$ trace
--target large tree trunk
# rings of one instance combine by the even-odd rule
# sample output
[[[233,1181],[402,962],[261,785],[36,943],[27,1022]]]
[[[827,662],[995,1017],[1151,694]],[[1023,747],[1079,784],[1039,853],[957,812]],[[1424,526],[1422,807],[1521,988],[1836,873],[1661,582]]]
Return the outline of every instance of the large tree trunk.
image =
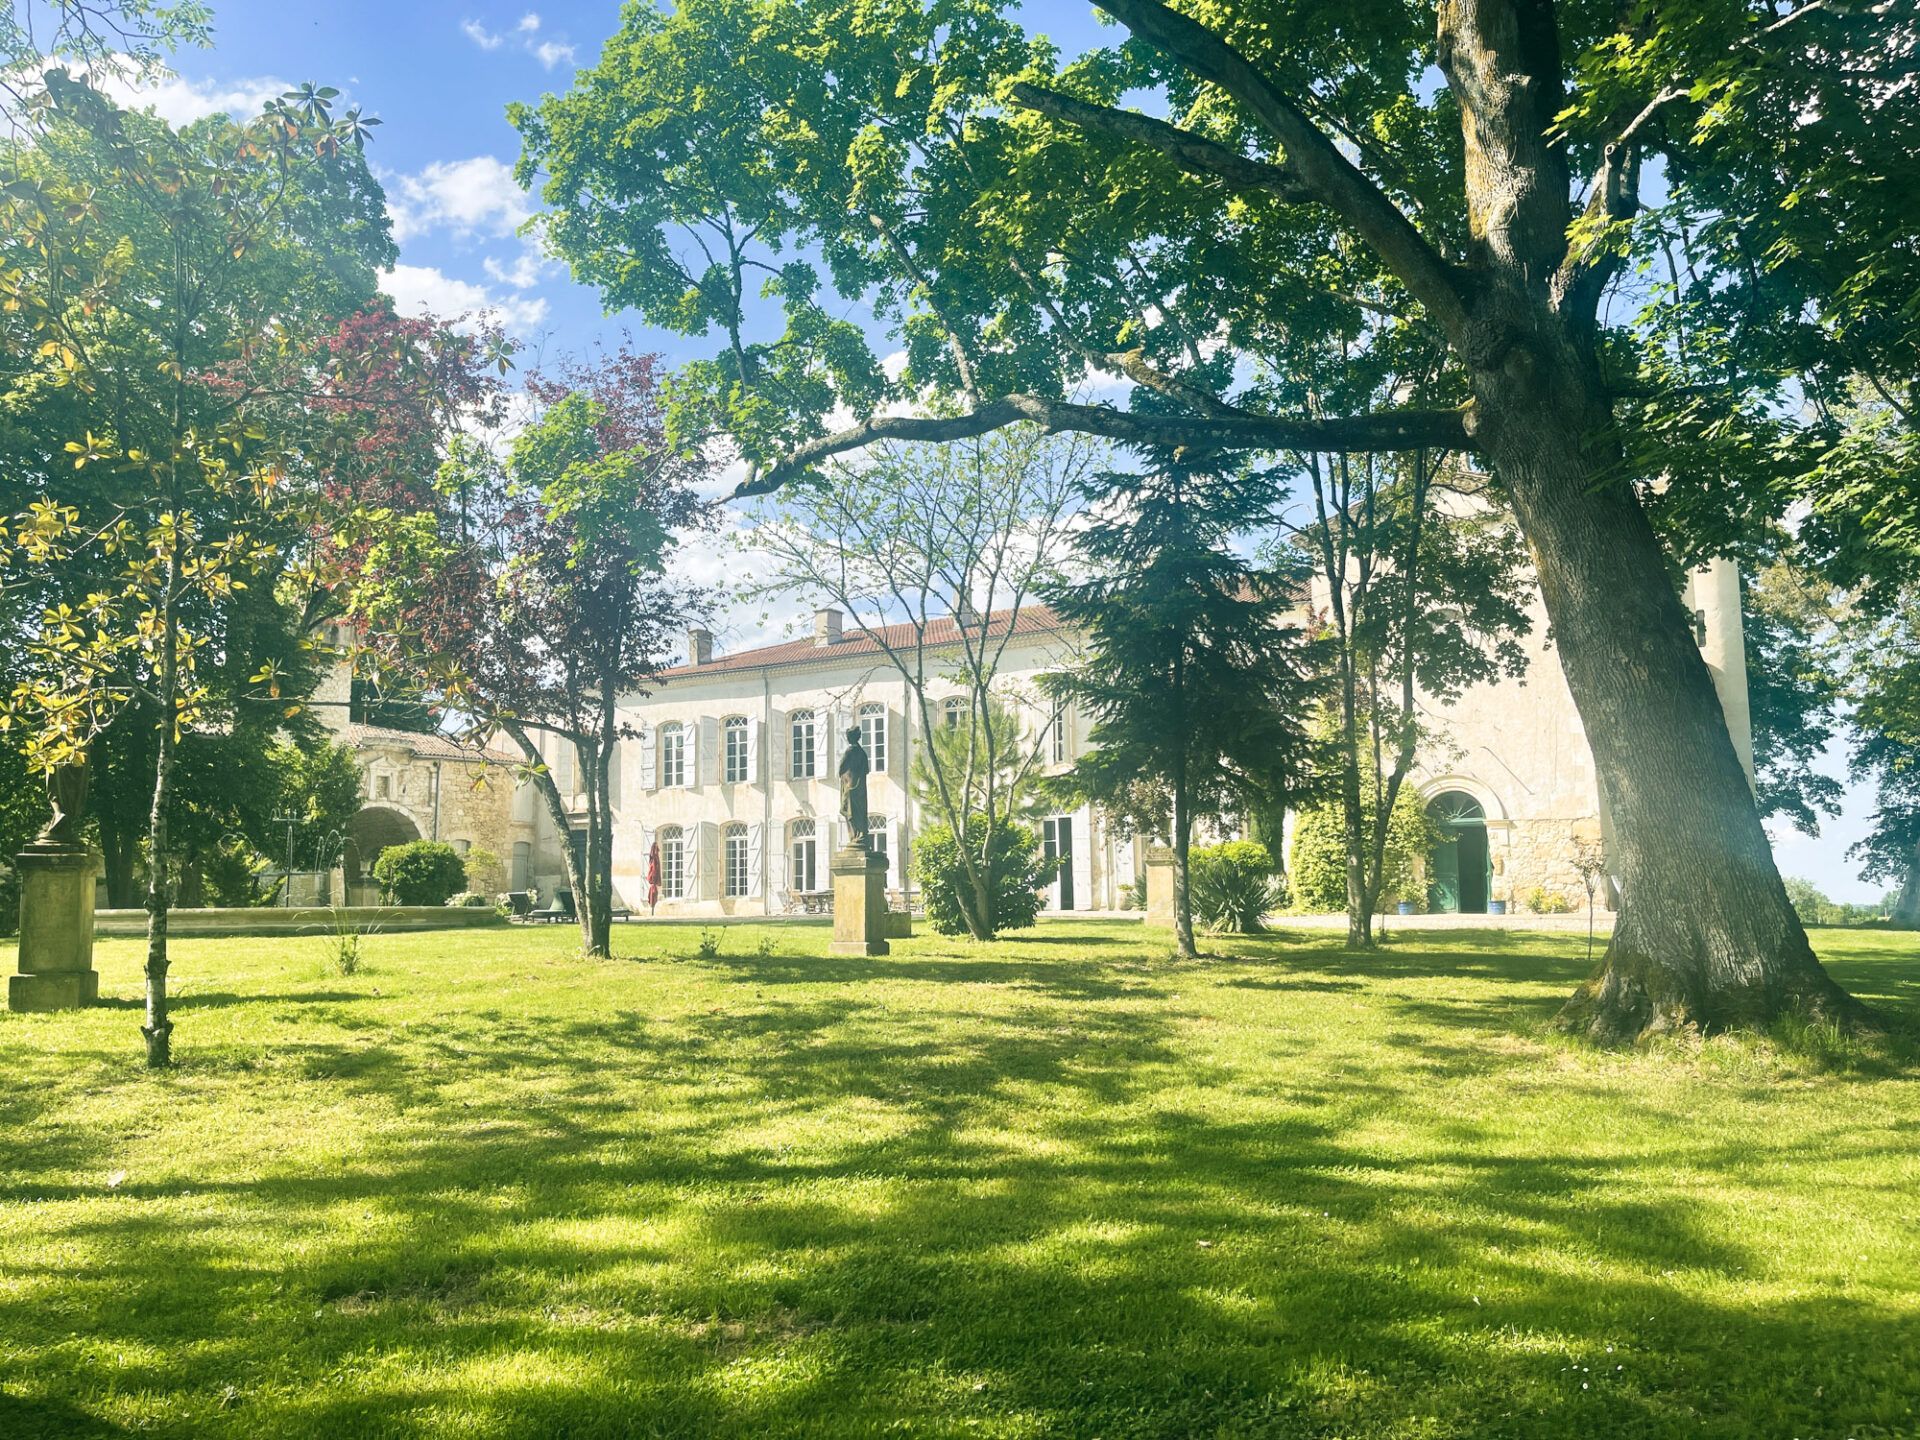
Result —
[[[1544,0],[1440,0],[1437,57],[1462,108],[1470,281],[1412,270],[1437,303],[1474,390],[1472,437],[1508,490],[1532,554],[1562,665],[1595,758],[1598,781],[1616,824],[1609,869],[1619,888],[1622,908],[1604,962],[1562,1012],[1566,1026],[1607,1040],[1691,1026],[1709,1029],[1764,1022],[1791,1010],[1821,1017],[1849,1017],[1860,1009],[1821,969],[1788,900],[1716,693],[1671,579],[1665,555],[1633,488],[1597,360],[1597,305],[1613,270],[1608,249],[1573,254],[1569,246],[1571,177],[1554,122],[1565,96],[1555,5]],[[1630,217],[1637,202],[1640,163],[1632,145],[1611,146],[1589,188],[1605,219]]]
[[[143,902],[134,876],[135,837],[117,824],[110,822],[102,813],[98,818],[107,895],[109,907],[117,909],[134,909]]]
[[[1920,927],[1920,849],[1918,849],[1908,869],[1904,881],[1896,895],[1890,919],[1897,925],[1904,927]]]
[[[1706,1030],[1761,1023],[1791,1010],[1823,1018],[1852,1016],[1859,1008],[1819,966],[1777,871],[1750,787],[1657,537],[1621,467],[1603,397],[1576,364],[1537,368],[1528,362],[1482,379],[1480,440],[1509,491],[1533,555],[1561,663],[1593,751],[1599,784],[1612,810],[1616,839],[1608,864],[1621,896],[1621,912],[1601,966],[1579,989],[1561,1014],[1567,1027],[1610,1041],[1693,1026]]]

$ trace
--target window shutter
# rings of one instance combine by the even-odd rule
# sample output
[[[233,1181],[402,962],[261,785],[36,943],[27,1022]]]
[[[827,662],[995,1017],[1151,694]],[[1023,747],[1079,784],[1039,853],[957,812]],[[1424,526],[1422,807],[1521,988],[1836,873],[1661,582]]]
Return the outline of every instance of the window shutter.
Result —
[[[719,724],[714,717],[701,717],[696,724],[697,741],[695,762],[691,768],[690,785],[706,785],[716,783],[722,778],[718,760]]]
[[[1076,909],[1088,909],[1094,906],[1092,871],[1093,837],[1091,819],[1091,809],[1074,812],[1072,817],[1073,835],[1073,850],[1071,868],[1073,879],[1074,904]]]
[[[748,720],[746,727],[746,783],[754,784],[761,782],[760,760],[763,723],[758,720]]]
[[[747,891],[749,895],[762,894],[765,875],[765,827],[759,823],[749,826],[747,834],[748,858]]]
[[[701,822],[697,828],[697,842],[700,859],[698,869],[698,884],[693,893],[699,898],[714,898],[722,892],[723,879],[720,849],[720,827],[712,822]]]
[[[791,737],[790,720],[787,712],[776,710],[772,712],[772,733],[766,737],[766,747],[771,765],[770,780],[787,780],[790,775],[790,755]]]
[[[904,890],[904,848],[906,836],[906,826],[904,821],[898,821],[891,826],[888,855],[889,866],[888,875],[888,888]]]
[[[655,727],[649,723],[643,723],[639,728],[640,733],[637,743],[640,755],[640,784],[643,791],[652,792],[658,788],[657,735]]]

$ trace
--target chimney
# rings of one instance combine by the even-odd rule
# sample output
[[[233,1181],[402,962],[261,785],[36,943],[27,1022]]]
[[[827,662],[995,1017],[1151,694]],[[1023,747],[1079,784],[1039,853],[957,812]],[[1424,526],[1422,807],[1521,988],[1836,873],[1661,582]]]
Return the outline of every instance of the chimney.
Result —
[[[712,663],[714,634],[704,627],[690,627],[687,633],[687,663],[691,666],[698,666]]]
[[[814,620],[814,636],[816,646],[823,647],[839,644],[843,637],[843,618],[841,612],[832,608],[816,610]]]
[[[973,605],[970,595],[963,594],[959,599],[955,615],[957,626],[962,630],[981,624],[981,618]]]

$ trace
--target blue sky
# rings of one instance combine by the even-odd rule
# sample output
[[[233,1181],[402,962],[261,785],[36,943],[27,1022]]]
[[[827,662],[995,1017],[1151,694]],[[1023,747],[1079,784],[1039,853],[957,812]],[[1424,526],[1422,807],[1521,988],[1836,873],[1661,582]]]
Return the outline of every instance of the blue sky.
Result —
[[[519,140],[504,116],[507,104],[565,89],[575,68],[590,65],[619,17],[614,3],[468,4],[421,0],[215,0],[215,46],[175,57],[176,75],[143,98],[178,123],[218,109],[251,114],[262,100],[306,79],[338,86],[344,100],[382,119],[369,155],[390,196],[401,259],[386,286],[405,310],[423,305],[443,315],[494,307],[509,328],[540,352],[580,351],[629,329],[640,344],[677,361],[699,344],[646,328],[634,315],[605,317],[596,293],[572,283],[563,268],[544,260],[513,232],[532,207],[510,178]],[[1860,883],[1844,851],[1865,831],[1871,796],[1850,791],[1845,813],[1815,839],[1788,832],[1775,835],[1782,870],[1812,878],[1837,899],[1869,900],[1879,891]],[[1026,0],[1028,21],[1073,53],[1109,35],[1080,0]],[[742,643],[785,618],[740,617],[730,638]],[[710,563],[724,570],[726,553],[715,552]],[[1826,768],[1843,773],[1837,753]]]

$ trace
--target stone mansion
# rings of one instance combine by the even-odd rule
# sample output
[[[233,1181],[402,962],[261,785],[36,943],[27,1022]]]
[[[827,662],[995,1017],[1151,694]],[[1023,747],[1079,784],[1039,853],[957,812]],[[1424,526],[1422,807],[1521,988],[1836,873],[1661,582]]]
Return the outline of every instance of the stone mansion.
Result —
[[[644,914],[652,847],[660,852],[659,916],[773,916],[815,908],[830,885],[828,858],[840,840],[836,770],[845,729],[858,724],[869,754],[873,844],[888,856],[888,887],[897,905],[912,900],[907,861],[923,816],[907,785],[922,728],[910,690],[875,639],[828,608],[816,613],[810,635],[732,654],[716,654],[710,631],[691,630],[686,655],[645,695],[622,699],[622,718],[639,736],[621,742],[613,774],[615,903]],[[1412,778],[1419,795],[1452,839],[1427,879],[1432,907],[1480,914],[1495,904],[1585,904],[1581,851],[1603,844],[1608,828],[1589,749],[1537,604],[1526,674],[1475,688],[1454,704],[1429,706],[1427,743]],[[354,840],[366,865],[383,845],[421,836],[492,849],[507,864],[509,889],[564,887],[562,844],[580,844],[584,832],[561,837],[529,789],[496,768],[477,786],[478,757],[447,740],[354,723],[339,708],[339,730],[360,754],[367,789]],[[1118,837],[1084,806],[1037,820],[1047,855],[1062,862],[1046,898],[1052,911],[1117,909],[1144,864],[1144,841]],[[1040,770],[1054,774],[1071,764],[1085,738],[1071,708],[1056,713],[1038,699],[1037,678],[1072,663],[1081,639],[1039,606],[1021,609],[998,670],[1009,697],[1026,715]],[[1739,579],[1731,563],[1717,562],[1689,577],[1685,597],[1740,753],[1752,771]],[[544,757],[561,790],[584,818],[572,747],[552,741]],[[927,637],[931,670],[959,647],[950,619],[934,622]],[[931,686],[935,726],[961,722],[965,701]],[[998,612],[973,622],[1004,628],[1009,615]],[[911,645],[911,631],[899,626],[887,640]]]

